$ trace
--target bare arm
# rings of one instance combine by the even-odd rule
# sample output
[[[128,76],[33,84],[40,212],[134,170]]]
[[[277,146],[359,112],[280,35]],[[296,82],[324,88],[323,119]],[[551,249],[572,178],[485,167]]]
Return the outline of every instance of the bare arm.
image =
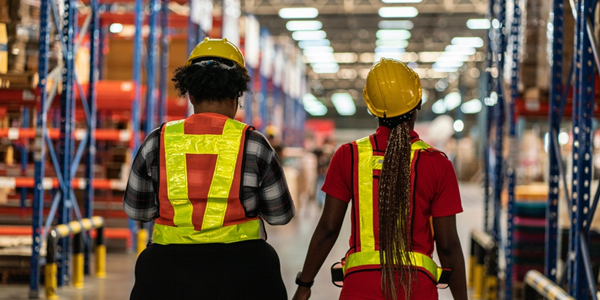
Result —
[[[304,282],[309,282],[313,281],[326,258],[330,252],[338,237],[345,215],[348,205],[348,203],[328,195],[327,195],[322,215],[313,235],[309,247],[303,268],[300,280]],[[295,300],[308,299],[310,296],[310,288],[298,287],[293,299]]]
[[[452,274],[449,286],[454,299],[457,300],[467,300],[467,294],[465,268],[465,263],[459,238],[456,229],[456,219],[455,214],[451,216],[433,218],[433,223],[435,235],[434,237],[436,242],[437,250],[441,263],[444,268],[448,268],[452,270]]]

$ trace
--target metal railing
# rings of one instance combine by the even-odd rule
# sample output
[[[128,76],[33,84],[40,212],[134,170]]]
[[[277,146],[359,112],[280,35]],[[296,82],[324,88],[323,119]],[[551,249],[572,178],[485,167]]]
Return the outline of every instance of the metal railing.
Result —
[[[576,299],[572,297],[555,283],[543,275],[539,272],[535,270],[531,270],[526,273],[525,278],[525,300],[537,300],[541,298],[545,299],[554,300],[572,300]]]
[[[474,289],[474,299],[496,299],[497,293],[497,285],[498,281],[497,276],[497,247],[492,237],[484,232],[477,230],[473,230],[471,233],[470,261],[468,279],[468,285]]]
[[[88,219],[81,219],[81,221],[73,221],[66,224],[58,225],[49,232],[47,239],[47,248],[45,272],[45,283],[46,299],[57,299],[57,254],[58,240],[67,236],[74,235],[73,239],[72,270],[72,283],[75,288],[83,288],[84,268],[84,233],[94,228],[96,229],[95,255],[96,277],[103,278],[106,276],[106,251],[104,233],[104,219],[98,215]]]

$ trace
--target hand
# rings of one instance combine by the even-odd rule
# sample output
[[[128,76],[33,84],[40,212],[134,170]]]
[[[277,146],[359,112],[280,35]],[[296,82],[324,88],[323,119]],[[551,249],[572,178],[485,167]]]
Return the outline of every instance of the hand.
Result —
[[[309,288],[298,286],[297,290],[292,299],[293,300],[307,300],[310,298],[311,294],[311,289]]]

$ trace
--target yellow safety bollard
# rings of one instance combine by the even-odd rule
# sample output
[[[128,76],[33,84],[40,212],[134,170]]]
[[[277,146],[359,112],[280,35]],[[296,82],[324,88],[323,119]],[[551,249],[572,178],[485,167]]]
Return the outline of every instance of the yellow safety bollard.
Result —
[[[488,300],[496,300],[497,298],[497,280],[498,280],[496,276],[491,276],[487,275],[485,281],[485,287],[486,295],[485,299]]]
[[[56,293],[57,287],[57,268],[56,263],[46,263],[45,268],[45,285],[46,299],[58,299],[58,297]]]
[[[474,297],[477,299],[481,299],[483,298],[484,286],[484,265],[480,264],[475,264],[473,275]]]
[[[471,237],[470,253],[468,270],[467,285],[468,288],[472,288],[474,284],[474,273],[476,262],[475,250],[476,244],[475,240]]]
[[[104,245],[99,245],[95,247],[96,265],[96,276],[99,278],[105,278],[106,276],[106,246]]]
[[[146,247],[147,242],[148,238],[148,232],[145,228],[141,228],[138,232],[137,241],[137,254],[139,255]]]
[[[84,284],[84,262],[83,247],[84,249],[83,235],[80,231],[74,235],[73,244],[72,269],[73,274],[72,275],[72,283],[75,288],[83,288]]]

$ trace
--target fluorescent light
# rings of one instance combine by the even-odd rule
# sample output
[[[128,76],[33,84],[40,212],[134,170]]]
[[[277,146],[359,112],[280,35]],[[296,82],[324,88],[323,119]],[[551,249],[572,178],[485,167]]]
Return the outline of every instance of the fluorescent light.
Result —
[[[318,54],[329,53],[333,53],[334,51],[332,47],[328,46],[322,46],[320,47],[308,47],[304,48],[303,53],[305,55]]]
[[[298,44],[299,48],[304,49],[311,47],[315,47],[330,46],[330,41],[325,39],[323,40],[307,40],[299,41]]]
[[[478,48],[479,47],[483,47],[484,43],[482,39],[478,37],[456,37],[451,40],[451,44],[454,45],[466,46]]]
[[[460,106],[461,102],[461,97],[460,93],[456,92],[452,92],[452,93],[447,94],[444,99],[444,103],[447,111],[450,111]]]
[[[473,99],[466,102],[461,105],[461,111],[466,114],[474,114],[480,112],[482,109],[482,102],[478,99]]]
[[[316,8],[308,7],[299,7],[295,8],[284,8],[280,9],[279,14],[280,17],[286,19],[301,19],[314,18],[318,16],[318,11]]]
[[[316,73],[337,73],[339,70],[339,65],[336,63],[330,62],[328,63],[319,63],[311,64],[312,70]]]
[[[286,29],[290,31],[307,30],[318,30],[322,29],[322,23],[319,21],[288,21],[286,24]]]
[[[405,51],[405,49],[400,47],[392,47],[384,46],[380,46],[375,48],[375,53],[391,52],[394,53],[404,53]]]
[[[452,45],[448,45],[447,47],[446,45],[445,51],[456,55],[472,55],[476,53],[476,52],[475,48],[467,46]]]
[[[379,9],[379,15],[384,18],[407,18],[414,17],[418,15],[418,11],[415,7],[411,7],[405,6],[407,7],[383,7]]]
[[[451,73],[459,71],[457,67],[442,67],[435,64],[432,67],[432,68],[434,72],[443,73]]]
[[[414,25],[412,21],[406,20],[384,20],[379,22],[378,27],[381,29],[406,29],[408,30],[413,29]]]
[[[381,29],[376,32],[376,37],[381,40],[385,40],[396,39],[405,40],[410,39],[411,35],[410,31],[401,29],[396,30],[390,29]]]
[[[443,99],[438,99],[432,106],[432,111],[437,114],[444,114],[446,111],[446,107]]]
[[[376,42],[376,46],[379,47],[381,46],[386,47],[393,47],[406,48],[408,45],[409,44],[407,40],[401,40],[397,39],[399,40],[377,40]]]
[[[109,30],[112,33],[120,33],[123,29],[123,25],[119,23],[114,23],[110,25]]]
[[[453,130],[454,128],[455,132],[462,132],[464,128],[464,122],[461,120],[456,120],[453,125]]]
[[[354,63],[358,60],[358,56],[354,53],[350,52],[343,52],[339,53],[334,53],[334,56],[337,62],[340,63]]]
[[[453,53],[445,52],[435,60],[438,62],[464,62],[468,60],[468,56],[462,55],[457,55]]]
[[[374,60],[375,56],[375,53],[367,52],[360,54],[359,59],[360,62],[367,63],[372,63],[376,60]]]
[[[464,62],[460,61],[455,62],[451,61],[437,61],[433,64],[433,68],[437,68],[435,67],[442,68],[458,68],[462,66]]]
[[[468,28],[473,30],[476,29],[489,29],[490,27],[490,21],[487,19],[469,19],[466,24]]]
[[[353,99],[351,95],[347,93],[336,93],[331,96],[331,99],[338,113],[343,116],[350,116],[355,114],[356,110],[355,104]]]
[[[560,145],[565,145],[569,142],[570,138],[569,133],[565,132],[560,132],[558,136],[558,141]]]
[[[492,27],[496,29],[499,29],[500,27],[500,23],[498,19],[493,19],[492,22]]]
[[[382,0],[383,3],[390,4],[408,3],[420,3],[423,1],[421,0]]]
[[[327,107],[321,102],[313,95],[309,93],[308,93],[303,96],[303,101],[304,109],[310,114],[314,116],[322,116],[326,114],[327,112]]]
[[[324,54],[305,56],[305,57],[308,62],[312,64],[315,63],[336,63],[335,56],[334,58],[333,54],[329,53],[330,54]]]
[[[303,40],[322,40],[326,38],[326,32],[321,30],[316,30],[318,31],[296,31],[292,33],[292,37],[293,39],[298,41]]]

